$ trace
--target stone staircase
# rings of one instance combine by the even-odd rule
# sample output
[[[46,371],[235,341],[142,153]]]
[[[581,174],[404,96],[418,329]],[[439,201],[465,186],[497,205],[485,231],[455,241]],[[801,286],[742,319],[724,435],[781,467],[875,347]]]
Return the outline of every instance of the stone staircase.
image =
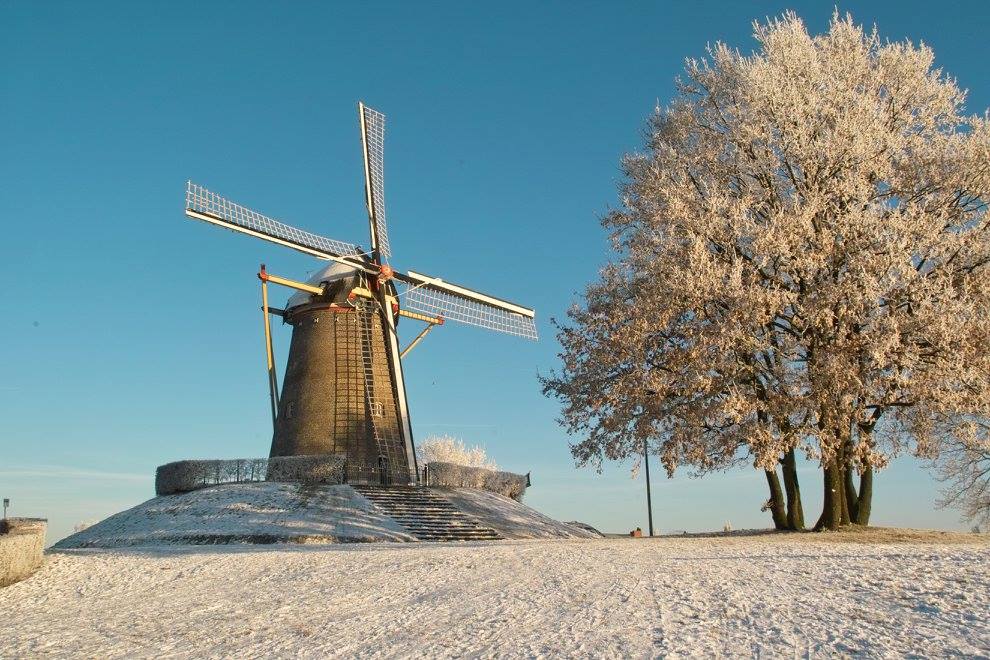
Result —
[[[461,512],[443,496],[435,491],[424,487],[353,485],[353,488],[370,500],[381,512],[400,523],[411,534],[421,541],[452,541],[497,540],[504,539],[495,530],[481,525],[473,518]]]

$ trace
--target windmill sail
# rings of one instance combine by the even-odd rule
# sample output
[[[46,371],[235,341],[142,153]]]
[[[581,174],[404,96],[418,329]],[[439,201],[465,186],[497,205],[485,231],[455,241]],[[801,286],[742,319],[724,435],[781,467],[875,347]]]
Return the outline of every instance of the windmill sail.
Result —
[[[385,260],[391,255],[384,195],[384,151],[385,115],[360,103],[359,112],[365,174],[365,192],[371,247],[369,253],[354,245],[301,230],[230,201],[190,181],[186,186],[186,216],[281,245],[339,264],[320,272],[313,283],[335,282],[341,284],[324,288],[318,302],[311,298],[312,287],[302,287],[280,314],[293,329],[281,395],[277,399],[271,456],[333,454],[345,457],[349,480],[355,483],[417,483],[419,476],[395,321],[405,308],[429,317],[420,319],[437,325],[439,318],[536,340],[535,311],[437,278],[411,272],[398,274]],[[264,301],[266,313],[275,313]],[[319,405],[300,404],[319,400]]]
[[[360,254],[360,250],[355,245],[317,235],[285,224],[230,201],[190,181],[187,185],[186,200],[186,215],[192,218],[201,220],[236,231],[281,244],[324,259],[330,259]]]
[[[382,258],[391,256],[386,218],[384,188],[384,149],[385,115],[360,103],[362,135],[365,160],[366,190],[367,203],[372,227],[372,249],[377,249]]]
[[[399,293],[405,308],[432,316],[441,316],[446,320],[451,320],[533,340],[538,338],[533,310],[434,278],[409,271],[403,279],[405,290]]]

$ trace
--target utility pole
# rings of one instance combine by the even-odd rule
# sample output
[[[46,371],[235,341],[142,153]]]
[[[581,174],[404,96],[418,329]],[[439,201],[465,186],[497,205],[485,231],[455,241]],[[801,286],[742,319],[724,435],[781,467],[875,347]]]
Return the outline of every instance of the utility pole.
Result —
[[[643,443],[643,458],[645,466],[646,489],[647,495],[648,524],[649,536],[653,537],[654,533],[650,477],[648,451],[648,439],[644,436]],[[645,389],[646,394],[655,396],[659,393],[652,389]]]
[[[648,522],[649,537],[654,537],[654,531],[652,509],[651,489],[647,439],[644,437],[643,444],[643,455],[644,460],[647,498]]]

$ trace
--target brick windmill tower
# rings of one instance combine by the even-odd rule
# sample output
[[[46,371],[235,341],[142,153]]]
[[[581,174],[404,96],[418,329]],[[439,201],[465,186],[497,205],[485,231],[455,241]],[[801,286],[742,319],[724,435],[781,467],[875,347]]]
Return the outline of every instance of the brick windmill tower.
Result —
[[[418,475],[401,358],[434,327],[449,320],[536,340],[534,310],[415,272],[398,272],[389,265],[390,251],[385,214],[383,156],[385,116],[361,103],[359,107],[371,251],[299,229],[240,206],[192,182],[187,183],[186,216],[289,247],[330,263],[304,284],[260,271],[264,301],[274,432],[270,456],[337,455],[346,460],[348,480],[354,483],[416,483]],[[279,393],[272,354],[267,312],[279,314],[293,329],[283,388]],[[268,307],[266,283],[287,285],[297,290],[283,311]],[[404,350],[400,349],[396,322],[403,317],[428,323]]]

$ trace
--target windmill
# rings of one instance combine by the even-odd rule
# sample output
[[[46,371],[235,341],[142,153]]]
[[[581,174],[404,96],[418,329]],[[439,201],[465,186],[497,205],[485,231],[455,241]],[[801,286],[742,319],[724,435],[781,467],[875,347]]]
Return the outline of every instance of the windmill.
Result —
[[[384,201],[384,114],[359,103],[370,251],[363,251],[356,245],[310,233],[248,209],[194,183],[187,182],[186,216],[291,248],[330,263],[304,283],[261,272],[274,432],[270,456],[333,454],[345,458],[348,480],[357,483],[416,483],[418,473],[401,358],[434,327],[450,320],[533,340],[537,339],[534,310],[417,272],[395,270],[387,263],[391,255]],[[269,328],[269,312],[280,315],[293,329],[282,391],[278,391]],[[405,350],[400,350],[396,328],[399,316],[428,323]],[[283,311],[268,307],[266,283],[287,285],[297,290]]]

